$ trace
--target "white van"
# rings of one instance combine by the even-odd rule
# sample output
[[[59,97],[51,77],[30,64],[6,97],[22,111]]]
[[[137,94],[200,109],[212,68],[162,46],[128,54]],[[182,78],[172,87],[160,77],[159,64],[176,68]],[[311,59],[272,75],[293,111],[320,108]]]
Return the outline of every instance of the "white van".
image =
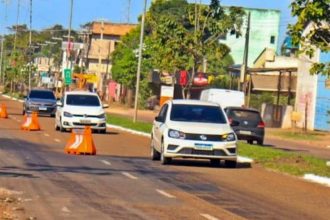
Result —
[[[202,91],[200,96],[200,100],[207,101],[219,104],[223,109],[230,106],[233,107],[243,107],[245,102],[244,92],[233,90],[220,89],[216,89],[212,88],[213,89],[207,89]]]

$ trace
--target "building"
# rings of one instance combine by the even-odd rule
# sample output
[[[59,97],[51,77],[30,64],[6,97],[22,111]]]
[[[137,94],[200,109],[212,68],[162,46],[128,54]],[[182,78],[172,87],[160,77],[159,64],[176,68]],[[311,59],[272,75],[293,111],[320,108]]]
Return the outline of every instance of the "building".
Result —
[[[270,48],[276,51],[278,47],[279,35],[280,14],[280,10],[260,9],[245,8],[246,15],[249,13],[251,13],[250,20],[249,50],[248,53],[248,66],[252,68],[253,63],[265,48]],[[245,43],[245,38],[247,26],[247,15],[245,16],[243,21],[242,34],[241,36],[237,36],[235,32],[228,33],[225,37],[220,40],[220,42],[226,44],[231,50],[230,54],[233,58],[235,64],[242,64],[243,62],[244,51]]]
[[[110,55],[115,49],[117,44],[120,40],[121,37],[125,35],[138,25],[132,24],[125,24],[105,22],[101,21],[102,22],[92,22],[90,26],[89,26],[85,35],[85,48],[84,61],[87,72],[94,73],[98,76],[98,81],[97,86],[100,91],[104,89],[99,85],[103,85],[103,78],[111,73],[111,60]]]

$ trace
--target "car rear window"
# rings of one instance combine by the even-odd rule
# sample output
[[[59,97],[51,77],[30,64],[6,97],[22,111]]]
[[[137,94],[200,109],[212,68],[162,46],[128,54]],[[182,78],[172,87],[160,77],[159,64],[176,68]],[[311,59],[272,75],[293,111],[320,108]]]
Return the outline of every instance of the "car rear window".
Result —
[[[215,106],[193,105],[177,104],[173,104],[170,116],[171,121],[195,122],[208,123],[218,123],[225,124],[226,120],[224,115],[220,108],[220,107]]]
[[[66,105],[81,106],[100,106],[100,102],[97,96],[91,95],[67,95]]]
[[[243,120],[259,121],[261,118],[259,112],[252,111],[246,110],[231,110],[229,116],[235,118],[239,118]]]
[[[55,100],[55,97],[52,91],[42,91],[32,90],[29,95],[29,98],[47,99],[50,99]]]

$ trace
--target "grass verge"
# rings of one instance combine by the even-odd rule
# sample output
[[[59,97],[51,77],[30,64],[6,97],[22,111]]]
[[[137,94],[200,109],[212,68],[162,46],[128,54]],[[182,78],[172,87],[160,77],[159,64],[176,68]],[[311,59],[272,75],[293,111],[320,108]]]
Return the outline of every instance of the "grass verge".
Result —
[[[303,141],[314,141],[321,140],[325,135],[326,134],[321,132],[317,132],[307,131],[309,132],[301,131],[294,131],[284,130],[286,131],[282,131],[270,132],[270,134],[276,136],[289,139]]]
[[[287,152],[282,150],[262,146],[254,145],[250,145],[243,142],[239,142],[238,147],[238,151],[241,156],[249,157],[254,159],[256,163],[260,164],[264,167],[274,170],[293,175],[297,176],[301,176],[307,173],[311,173],[322,176],[330,177],[330,167],[326,167],[326,161],[315,157],[298,153],[291,152]],[[111,115],[108,114],[107,121],[108,123],[139,131],[150,133],[151,131],[152,125],[151,123],[139,122],[133,123],[131,119],[123,116]]]
[[[244,143],[240,142],[239,145],[238,151],[240,155],[249,157],[254,159],[256,163],[258,163],[267,168],[297,176],[301,176],[307,173],[312,173],[316,175],[330,177],[330,167],[326,167],[326,160],[320,159],[313,156],[298,153],[288,152],[281,150],[265,147],[255,145],[251,145]]]
[[[138,121],[135,123],[130,119],[124,116],[119,116],[111,114],[107,114],[107,123],[109,123],[115,125],[120,126],[134,130],[149,133],[151,133],[152,125],[151,123],[142,122]]]

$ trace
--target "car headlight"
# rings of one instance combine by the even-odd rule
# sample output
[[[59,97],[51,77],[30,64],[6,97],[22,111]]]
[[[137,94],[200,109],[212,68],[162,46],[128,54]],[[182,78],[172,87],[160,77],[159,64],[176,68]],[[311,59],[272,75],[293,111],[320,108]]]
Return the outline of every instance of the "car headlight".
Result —
[[[177,130],[170,129],[168,132],[168,136],[172,138],[181,139],[185,139],[185,133],[182,132]]]
[[[230,134],[226,134],[222,135],[223,140],[231,142],[229,141],[236,141],[236,137],[234,133],[228,133]]]
[[[99,115],[96,117],[102,119],[105,118],[105,114],[103,113]]]
[[[72,117],[72,114],[68,112],[64,112],[63,115],[64,113],[64,117]]]

